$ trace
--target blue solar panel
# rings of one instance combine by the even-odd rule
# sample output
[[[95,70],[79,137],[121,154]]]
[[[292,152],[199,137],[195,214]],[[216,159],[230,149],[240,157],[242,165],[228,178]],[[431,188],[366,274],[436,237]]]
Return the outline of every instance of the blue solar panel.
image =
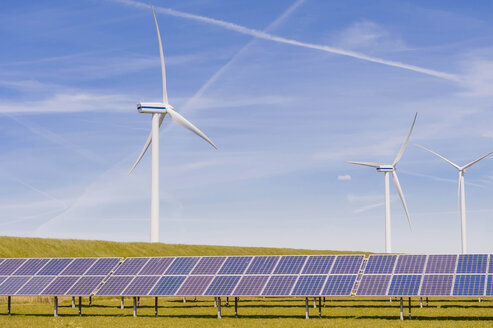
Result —
[[[329,296],[350,296],[354,287],[355,282],[357,277],[356,275],[329,275],[326,283],[320,295]]]
[[[136,275],[149,260],[149,258],[127,258],[116,270],[113,275]]]
[[[48,259],[28,259],[25,263],[16,270],[13,274],[20,276],[23,275],[30,276],[35,274],[50,260]]]
[[[93,264],[85,274],[86,275],[107,275],[117,266],[121,259],[119,258],[101,258],[97,260],[97,262]]]
[[[420,295],[427,296],[444,296],[451,295],[452,289],[453,279],[454,275],[424,275],[423,282],[421,288]]]
[[[391,275],[368,275],[364,274],[362,278],[356,293],[356,295],[361,296],[382,296],[387,295],[387,292],[391,278]]]
[[[243,274],[251,261],[254,258],[250,256],[234,256],[232,257],[228,257],[224,264],[221,268],[218,274]]]
[[[183,296],[195,296],[202,295],[214,277],[212,276],[189,276],[178,291],[176,295]]]
[[[274,272],[274,274],[298,274],[300,273],[307,258],[307,256],[283,256],[281,259]]]
[[[56,259],[52,259],[36,274],[39,275],[57,275],[67,267],[73,260],[74,259],[66,258],[58,258]],[[15,274],[18,275],[17,271]]]
[[[165,276],[160,278],[160,279],[152,290],[149,294],[150,295],[174,295],[178,289],[179,289],[186,277],[184,276]]]
[[[248,268],[246,273],[249,274],[268,274],[272,273],[273,270],[280,258],[279,256],[256,256],[253,260],[251,264]]]
[[[457,255],[430,255],[429,254],[425,272],[428,273],[449,273],[453,274],[455,271],[457,260]]]
[[[95,258],[75,258],[61,273],[61,275],[82,275],[98,260]]]
[[[460,296],[481,296],[484,294],[485,282],[485,275],[456,275],[454,284],[453,295]]]
[[[141,275],[163,275],[166,270],[172,262],[175,259],[171,257],[163,257],[161,258],[151,258],[138,274]]]
[[[16,293],[16,292],[31,278],[26,276],[23,276],[19,277],[10,277],[5,280],[0,286],[0,295],[12,295]]]
[[[421,281],[421,275],[393,275],[391,283],[389,290],[388,295],[393,296],[410,296],[418,294]]]
[[[216,274],[223,263],[225,261],[225,257],[202,257],[194,268],[192,272],[190,273],[193,275],[203,275]]]
[[[103,278],[100,276],[83,276],[67,291],[66,295],[73,296],[88,296],[92,294],[101,283]]]
[[[79,278],[80,277],[72,276],[59,276],[55,278],[55,279],[46,289],[45,288],[41,294],[42,295],[53,295],[55,296],[60,295],[64,295],[76,282]]]
[[[218,296],[226,296],[231,294],[239,281],[241,277],[239,276],[216,276],[210,285],[207,290],[203,295]]]
[[[1,283],[5,281],[8,277],[4,276],[2,277],[0,277],[0,286],[1,284]]]
[[[262,275],[258,275],[256,276],[243,276],[236,288],[233,295],[238,296],[256,296],[260,295],[270,276]]]
[[[16,270],[25,262],[26,262],[26,259],[6,259],[0,263],[0,275],[10,275]]]
[[[330,274],[358,274],[364,259],[364,255],[339,255],[336,259]]]
[[[197,257],[179,257],[181,258],[176,258],[166,271],[165,275],[186,275],[190,273],[190,272],[198,261],[200,259]]]
[[[423,273],[425,265],[426,259],[426,255],[400,255],[398,258],[394,273],[395,274],[414,274]]]
[[[160,277],[158,276],[138,276],[133,280],[123,292],[122,295],[133,296],[144,296],[148,294],[154,286]]]
[[[117,296],[119,296],[132,280],[134,278],[131,276],[111,276],[97,292],[96,295]]]
[[[492,275],[488,275],[487,286],[486,291],[486,295],[489,296],[493,296],[493,277]]]
[[[487,254],[460,254],[459,257],[456,273],[486,273],[487,259]]]
[[[327,255],[322,255],[320,256],[310,256],[307,261],[303,270],[302,274],[328,274],[335,259],[335,256]]]
[[[269,280],[262,293],[262,295],[269,296],[285,296],[289,295],[298,277],[294,275],[285,276],[284,274],[279,276],[272,276]]]
[[[370,255],[369,259],[364,272],[366,274],[392,274],[394,266],[397,259],[397,255]]]
[[[299,277],[299,278],[291,294],[292,295],[312,296],[316,296],[320,295],[321,290],[325,282],[327,275],[303,275]]]
[[[21,289],[16,292],[17,295],[38,295],[56,278],[54,277],[32,277]]]

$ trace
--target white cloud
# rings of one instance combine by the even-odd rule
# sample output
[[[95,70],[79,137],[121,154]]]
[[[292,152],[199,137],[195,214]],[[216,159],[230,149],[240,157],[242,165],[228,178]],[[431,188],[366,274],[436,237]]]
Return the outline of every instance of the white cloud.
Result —
[[[340,175],[336,178],[341,181],[346,181],[351,180],[351,175],[347,174],[348,175]]]

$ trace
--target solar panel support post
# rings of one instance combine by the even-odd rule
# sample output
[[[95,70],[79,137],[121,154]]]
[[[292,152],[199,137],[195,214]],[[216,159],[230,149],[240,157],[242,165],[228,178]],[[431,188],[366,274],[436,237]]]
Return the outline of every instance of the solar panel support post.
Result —
[[[92,296],[89,296],[89,307],[93,306],[92,305]]]
[[[81,316],[82,302],[82,298],[83,297],[79,296],[78,307],[78,315]]]
[[[195,296],[194,298],[194,302],[196,302],[197,301],[197,297]]]
[[[326,305],[326,299],[327,298],[323,297],[323,305],[324,309]]]
[[[305,300],[305,318],[308,319],[309,319],[309,304],[308,297],[306,297]]]
[[[137,307],[140,307],[140,297],[137,297]]]
[[[186,297],[183,297],[183,303],[186,303]]]
[[[226,306],[229,307],[229,297],[226,297]]]
[[[218,315],[218,319],[221,319],[222,315],[221,310],[221,298],[219,297],[217,297],[217,301]]]
[[[214,297],[214,307],[217,307],[217,297]]]
[[[319,307],[318,305],[319,311],[319,318],[322,318],[322,308],[321,304],[322,300],[321,302],[321,297],[319,297]]]
[[[403,320],[403,299],[401,296],[400,301],[400,320]]]
[[[478,300],[478,302],[481,302],[481,297],[479,297]]]
[[[155,315],[157,318],[158,314],[158,298],[156,295],[155,300]]]
[[[427,308],[429,304],[428,303],[428,297],[426,297],[426,306]]]
[[[75,308],[75,298],[73,295],[72,300],[72,308]]]
[[[313,302],[313,307],[316,308],[317,308],[317,300],[315,296]]]
[[[137,317],[137,298],[135,297],[133,297],[133,316],[136,317]]]
[[[121,303],[120,308],[123,309],[124,309],[124,298],[122,295],[121,299]]]
[[[412,319],[411,314],[411,297],[409,297],[408,302],[409,320],[410,319]]]
[[[11,296],[8,296],[8,315],[12,314],[11,313]]]
[[[58,315],[58,297],[56,296],[54,296],[54,317],[57,317]]]
[[[421,296],[420,299],[420,308],[423,308],[423,300]]]
[[[239,317],[238,316],[238,297],[235,297],[234,301],[235,303],[235,318]]]

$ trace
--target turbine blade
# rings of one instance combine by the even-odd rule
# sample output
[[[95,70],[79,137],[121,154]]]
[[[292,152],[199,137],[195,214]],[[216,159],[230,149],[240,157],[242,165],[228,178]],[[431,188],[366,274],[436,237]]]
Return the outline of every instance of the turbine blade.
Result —
[[[487,154],[469,163],[464,166],[463,165],[463,169],[464,169],[468,168],[473,165],[485,158],[491,155],[492,153],[493,155],[493,152],[491,152]]]
[[[378,168],[381,164],[373,162],[363,162],[351,161],[347,161],[347,163],[359,165],[374,167],[374,168]]]
[[[425,147],[418,144],[416,144],[416,146],[421,148],[437,156],[445,161],[459,170],[461,169],[458,165],[452,162],[443,156]]]
[[[177,112],[170,108],[167,108],[167,112],[171,117],[174,122],[183,127],[193,132],[202,138],[210,144],[216,149],[217,149],[216,145],[199,129]]]
[[[130,170],[128,174],[129,175],[130,175],[139,163],[149,147],[151,145],[152,141],[152,131],[151,131],[141,152],[134,164]],[[159,128],[162,125],[165,117],[165,114],[161,114],[160,117],[159,124]]]
[[[153,15],[156,28],[158,41],[159,45],[160,57],[162,76],[163,99],[163,101],[166,105],[168,102],[167,90],[166,81],[166,74],[163,49],[162,42],[162,41],[158,25],[156,17],[155,12],[152,5],[151,6],[150,4]]]
[[[410,229],[412,232],[412,228],[411,221],[409,213],[405,199],[401,187],[396,171],[393,171],[392,173],[393,181],[403,205],[407,218]]]
[[[403,143],[393,163],[393,167],[394,166],[399,162],[403,155],[406,148],[412,132],[417,118],[417,113],[416,113],[412,124],[408,134]]]

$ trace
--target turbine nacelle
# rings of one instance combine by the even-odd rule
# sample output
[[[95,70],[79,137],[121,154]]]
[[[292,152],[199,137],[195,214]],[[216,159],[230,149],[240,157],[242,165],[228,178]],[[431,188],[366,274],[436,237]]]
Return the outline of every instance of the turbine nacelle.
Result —
[[[137,104],[137,108],[140,114],[141,113],[149,113],[153,114],[155,113],[162,114],[166,114],[168,109],[174,110],[172,109],[174,108],[170,105],[165,103],[149,102],[142,102]]]
[[[380,165],[375,169],[379,172],[391,172],[395,171],[395,167],[392,165]]]

